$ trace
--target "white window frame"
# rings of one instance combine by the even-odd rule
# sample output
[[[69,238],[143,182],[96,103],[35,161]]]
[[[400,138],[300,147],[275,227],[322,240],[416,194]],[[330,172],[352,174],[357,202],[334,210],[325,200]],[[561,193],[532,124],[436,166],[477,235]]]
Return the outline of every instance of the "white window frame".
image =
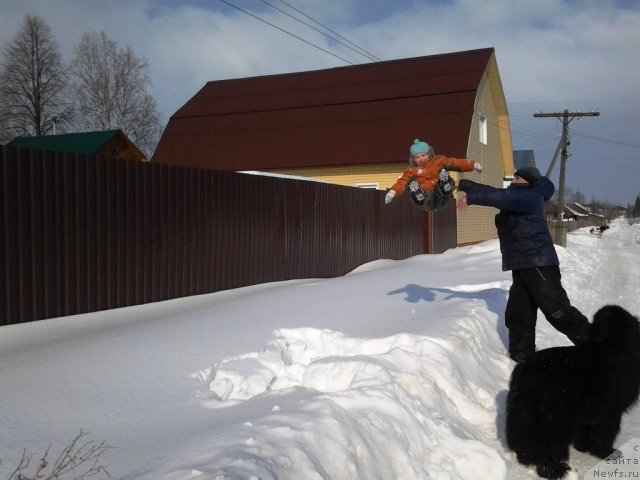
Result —
[[[480,114],[478,123],[479,133],[479,140],[481,144],[486,145],[488,144],[488,120],[485,114]]]

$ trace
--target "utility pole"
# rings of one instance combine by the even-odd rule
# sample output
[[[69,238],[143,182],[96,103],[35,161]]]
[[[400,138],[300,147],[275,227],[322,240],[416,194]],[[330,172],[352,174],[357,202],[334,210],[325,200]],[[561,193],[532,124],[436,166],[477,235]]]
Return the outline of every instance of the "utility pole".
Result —
[[[563,126],[562,135],[552,161],[548,170],[546,176],[550,175],[556,162],[558,153],[561,152],[561,162],[558,195],[557,217],[555,237],[555,243],[562,246],[566,246],[566,236],[563,234],[564,226],[563,216],[565,203],[565,186],[566,162],[569,156],[568,147],[570,145],[569,136],[569,123],[577,117],[600,116],[600,112],[570,112],[566,109],[561,113],[538,113],[534,114],[534,118],[553,118],[562,119]]]

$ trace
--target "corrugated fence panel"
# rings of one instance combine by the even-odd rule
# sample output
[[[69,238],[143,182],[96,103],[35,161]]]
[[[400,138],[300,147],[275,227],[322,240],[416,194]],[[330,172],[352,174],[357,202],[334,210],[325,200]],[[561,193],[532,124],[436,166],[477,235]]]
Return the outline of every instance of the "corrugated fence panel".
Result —
[[[403,201],[384,206],[383,192],[298,180],[152,164],[2,147],[0,166],[0,312],[3,325],[127,306],[281,280],[344,275],[361,264],[381,258],[401,259],[424,252],[427,216]],[[455,238],[455,210],[435,213],[433,251],[442,251],[454,246]]]
[[[433,244],[432,253],[441,253],[457,245],[457,216],[455,202],[451,201],[446,207],[432,213],[433,217],[432,228],[432,240]]]

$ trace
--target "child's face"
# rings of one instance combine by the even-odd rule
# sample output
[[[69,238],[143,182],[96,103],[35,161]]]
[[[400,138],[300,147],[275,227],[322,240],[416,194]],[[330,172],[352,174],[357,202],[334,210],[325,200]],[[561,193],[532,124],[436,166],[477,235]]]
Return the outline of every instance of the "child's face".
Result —
[[[414,162],[418,165],[424,165],[429,159],[429,155],[421,152],[414,155]]]

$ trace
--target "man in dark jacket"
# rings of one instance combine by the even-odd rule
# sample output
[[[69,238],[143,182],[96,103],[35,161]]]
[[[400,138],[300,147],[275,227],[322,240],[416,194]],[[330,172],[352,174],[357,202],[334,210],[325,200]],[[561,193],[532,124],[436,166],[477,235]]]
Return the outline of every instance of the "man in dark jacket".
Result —
[[[526,167],[516,171],[511,185],[504,190],[462,179],[457,188],[467,194],[458,201],[461,210],[472,204],[494,207],[500,210],[495,218],[500,244],[503,270],[511,270],[513,279],[505,312],[505,322],[509,332],[509,353],[511,358],[519,363],[535,351],[535,330],[538,308],[542,311],[548,321],[558,330],[563,333],[575,344],[583,343],[588,337],[588,320],[579,310],[572,306],[562,285],[558,257],[543,212],[543,204],[554,194],[555,186],[534,167]]]

